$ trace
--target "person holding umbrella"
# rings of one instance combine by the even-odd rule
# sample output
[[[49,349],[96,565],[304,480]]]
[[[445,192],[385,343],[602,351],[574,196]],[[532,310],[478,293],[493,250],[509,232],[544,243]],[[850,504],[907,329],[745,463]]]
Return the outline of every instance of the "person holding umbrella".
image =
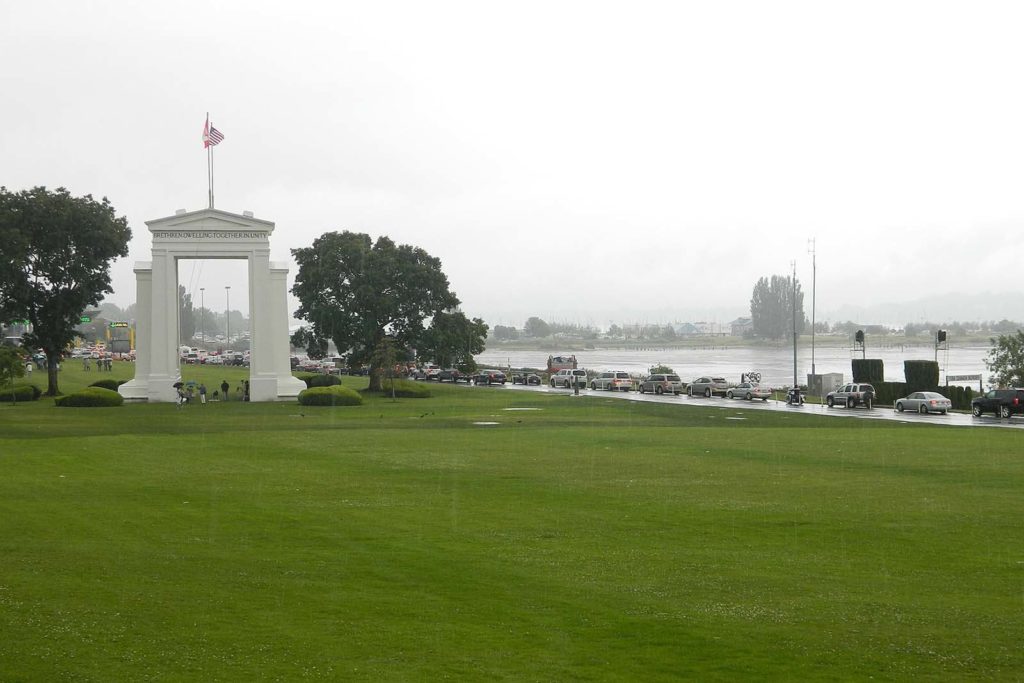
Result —
[[[184,391],[183,387],[184,387],[183,383],[179,381],[171,385],[177,390],[177,395],[176,408],[179,409],[186,403],[188,399]]]

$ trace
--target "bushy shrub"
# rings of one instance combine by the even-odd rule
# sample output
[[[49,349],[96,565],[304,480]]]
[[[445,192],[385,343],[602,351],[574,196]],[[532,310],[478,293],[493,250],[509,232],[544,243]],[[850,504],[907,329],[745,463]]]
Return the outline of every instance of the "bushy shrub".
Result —
[[[939,380],[939,366],[937,362],[925,360],[906,360],[904,363],[904,371],[906,383],[909,392],[921,391],[935,391],[938,386]]]
[[[394,396],[397,398],[428,398],[432,395],[430,389],[427,385],[407,380],[397,379],[394,382]],[[385,378],[382,382],[382,389],[381,394],[388,397],[392,396],[391,380]]]
[[[858,383],[869,383],[876,384],[884,381],[884,364],[882,359],[852,359],[852,366],[853,382]]]
[[[39,399],[41,395],[41,390],[34,385],[18,384],[12,390],[9,386],[0,389],[0,402],[21,402],[34,401]]]
[[[341,381],[338,376],[325,374],[314,374],[307,382],[307,387],[311,388],[318,387],[336,386],[341,385]]]
[[[309,383],[312,378],[318,376],[318,373],[304,372],[293,372],[293,376],[302,381],[309,387]]]
[[[301,405],[308,406],[350,406],[361,405],[363,401],[362,397],[355,391],[344,386],[336,385],[337,386],[313,387],[299,393],[298,400]]]
[[[116,391],[99,387],[87,387],[81,391],[54,399],[57,407],[114,407],[122,405],[124,401],[123,397]]]
[[[111,378],[98,380],[89,385],[92,387],[97,387],[104,388],[116,391],[120,385],[126,383],[128,380],[118,380]]]

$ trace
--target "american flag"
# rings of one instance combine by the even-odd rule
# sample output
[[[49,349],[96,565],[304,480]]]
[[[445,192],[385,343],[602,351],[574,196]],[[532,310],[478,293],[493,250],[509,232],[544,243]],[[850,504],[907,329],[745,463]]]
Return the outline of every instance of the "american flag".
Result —
[[[204,126],[203,137],[204,148],[217,145],[224,140],[224,135],[210,124],[208,117]]]

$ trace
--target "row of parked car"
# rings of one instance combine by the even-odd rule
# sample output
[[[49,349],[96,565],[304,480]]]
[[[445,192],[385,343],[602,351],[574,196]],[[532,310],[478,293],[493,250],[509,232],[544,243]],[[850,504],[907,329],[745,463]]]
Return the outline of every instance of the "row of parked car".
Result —
[[[629,391],[635,390],[641,393],[680,395],[685,394],[696,397],[710,397],[715,396],[751,400],[758,399],[765,401],[772,396],[772,388],[754,382],[745,382],[733,384],[720,377],[700,377],[686,384],[677,374],[654,373],[636,382],[626,371],[606,371],[588,379],[587,371],[580,369],[562,369],[551,375],[549,385],[553,388],[588,388],[592,390]]]
[[[722,377],[701,377],[685,384],[677,374],[655,373],[637,382],[628,372],[619,370],[602,372],[590,378],[584,369],[560,369],[549,376],[548,385],[553,388],[629,391],[635,390],[641,393],[680,395],[684,393],[692,397],[709,397],[719,396],[731,399],[759,400],[768,401],[774,390],[757,382],[730,383]],[[1024,413],[1024,389],[994,389],[972,400],[972,412],[976,417],[988,413],[1005,418]],[[465,382],[480,385],[503,385],[510,380],[504,371],[494,369],[485,369],[471,375],[462,373],[455,369],[441,369],[434,365],[411,371],[410,378],[431,381]],[[876,394],[874,387],[868,383],[847,383],[826,394],[825,402],[828,407],[873,408]],[[896,400],[894,407],[898,412],[910,412],[947,414],[952,408],[952,401],[937,392],[921,391]],[[515,384],[541,386],[543,379],[533,372],[512,372],[511,381]]]

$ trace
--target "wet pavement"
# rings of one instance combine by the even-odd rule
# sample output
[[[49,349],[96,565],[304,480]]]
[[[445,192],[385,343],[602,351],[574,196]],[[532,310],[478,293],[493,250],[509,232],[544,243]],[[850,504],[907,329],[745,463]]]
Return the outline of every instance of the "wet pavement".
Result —
[[[684,395],[676,396],[581,389],[579,393],[581,398],[598,398],[655,403],[674,404],[698,407],[741,411],[752,410],[764,410],[780,412],[797,412],[835,418],[879,420],[909,424],[930,424],[963,427],[1024,429],[1024,415],[1003,419],[987,414],[982,417],[975,417],[968,413],[929,414],[925,415],[907,412],[900,413],[889,407],[861,408],[848,409],[843,407],[829,408],[825,405],[807,403],[801,406],[791,406],[782,401],[749,401],[738,399],[691,397]],[[497,389],[505,390],[568,395],[574,394],[571,389],[507,384]]]

